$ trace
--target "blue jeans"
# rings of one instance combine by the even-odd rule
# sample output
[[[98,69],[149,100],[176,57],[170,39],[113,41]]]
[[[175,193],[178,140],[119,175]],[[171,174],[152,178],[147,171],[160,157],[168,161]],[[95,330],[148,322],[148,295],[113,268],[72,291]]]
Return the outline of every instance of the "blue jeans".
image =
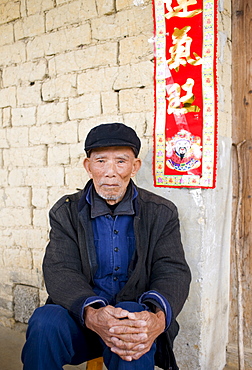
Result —
[[[140,359],[129,362],[123,360],[117,355],[110,351],[109,349],[96,333],[84,327],[82,327],[70,316],[68,311],[61,306],[48,304],[35,310],[29,321],[26,337],[26,341],[22,353],[22,361],[24,365],[23,370],[62,370],[62,366],[66,364],[77,365],[92,359],[103,356],[105,364],[108,370],[153,370],[155,365],[154,362],[154,357],[156,349],[156,343],[153,344],[150,351],[143,355]],[[134,302],[123,302],[116,305],[131,312],[140,312],[146,309],[141,305]]]

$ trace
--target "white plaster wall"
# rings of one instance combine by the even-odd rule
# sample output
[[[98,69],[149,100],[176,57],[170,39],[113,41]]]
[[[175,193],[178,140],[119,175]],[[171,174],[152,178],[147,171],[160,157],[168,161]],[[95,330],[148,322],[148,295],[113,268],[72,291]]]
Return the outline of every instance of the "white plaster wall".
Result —
[[[178,360],[181,369],[221,370],[225,366],[228,329],[229,283],[229,264],[231,209],[231,165],[230,161],[231,139],[219,137],[219,160],[216,189],[187,189],[153,188],[151,172],[152,151],[144,158],[143,167],[137,178],[138,185],[165,197],[173,201],[178,207],[180,218],[182,239],[187,259],[192,272],[192,282],[189,297],[178,319],[181,329],[175,343],[175,350]]]
[[[187,259],[192,271],[192,282],[189,297],[178,319],[181,329],[175,343],[175,350],[178,360],[181,369],[206,370],[220,370],[224,368],[226,361],[226,349],[228,338],[229,297],[230,263],[231,213],[232,184],[231,179],[231,156],[232,144],[231,131],[232,127],[231,64],[231,2],[227,0],[219,0],[218,31],[219,42],[218,49],[218,151],[217,184],[216,189],[187,189],[153,188],[151,168],[152,158],[151,140],[149,146],[149,152],[145,155],[142,168],[137,178],[138,185],[146,188],[174,201],[178,208],[180,216],[182,238]]]

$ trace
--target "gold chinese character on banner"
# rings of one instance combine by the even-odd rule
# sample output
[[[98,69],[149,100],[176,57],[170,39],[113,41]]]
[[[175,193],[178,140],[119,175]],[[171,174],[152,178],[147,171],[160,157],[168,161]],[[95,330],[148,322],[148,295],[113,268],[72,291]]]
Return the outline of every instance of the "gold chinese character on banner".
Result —
[[[173,44],[175,46],[171,46],[169,50],[171,57],[168,61],[169,68],[178,71],[180,65],[185,66],[187,62],[192,65],[198,65],[202,64],[202,59],[196,54],[198,53],[193,52],[195,59],[190,56],[190,51],[192,40],[192,38],[187,35],[188,31],[192,28],[190,26],[186,26],[181,29],[175,28],[172,36]]]
[[[172,113],[177,115],[184,114],[191,112],[199,112],[200,108],[196,105],[192,105],[195,99],[195,97],[192,91],[193,89],[194,84],[194,80],[192,78],[188,78],[185,84],[181,86],[177,83],[172,84],[171,86],[167,86],[168,99],[169,103],[168,108],[168,114],[172,114]],[[185,91],[186,93],[185,95],[181,97],[181,89]]]
[[[190,18],[202,12],[202,9],[198,9],[190,11],[187,10],[188,6],[197,4],[197,0],[177,0],[178,6],[172,8],[171,3],[172,5],[172,0],[164,0],[164,2],[168,11],[167,15],[166,13],[165,16],[168,20],[169,19],[173,17]]]

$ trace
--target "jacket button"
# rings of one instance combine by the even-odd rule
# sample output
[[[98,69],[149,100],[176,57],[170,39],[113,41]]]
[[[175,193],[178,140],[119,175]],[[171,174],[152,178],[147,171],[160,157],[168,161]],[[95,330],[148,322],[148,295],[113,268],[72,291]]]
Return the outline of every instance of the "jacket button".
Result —
[[[120,232],[118,230],[114,230],[114,234],[118,234]]]
[[[114,249],[115,252],[118,252],[119,250],[118,246],[117,248],[116,246]]]
[[[114,277],[113,280],[116,281],[118,280],[118,277]]]
[[[121,268],[118,266],[117,267],[116,266],[114,270],[117,271]]]

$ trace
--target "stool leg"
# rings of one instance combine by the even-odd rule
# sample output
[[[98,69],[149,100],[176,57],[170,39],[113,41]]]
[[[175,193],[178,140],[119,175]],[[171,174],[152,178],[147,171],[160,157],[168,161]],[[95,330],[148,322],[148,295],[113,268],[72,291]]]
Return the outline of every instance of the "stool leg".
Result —
[[[101,357],[91,360],[87,361],[87,363],[86,370],[102,370],[103,366],[103,357]]]

